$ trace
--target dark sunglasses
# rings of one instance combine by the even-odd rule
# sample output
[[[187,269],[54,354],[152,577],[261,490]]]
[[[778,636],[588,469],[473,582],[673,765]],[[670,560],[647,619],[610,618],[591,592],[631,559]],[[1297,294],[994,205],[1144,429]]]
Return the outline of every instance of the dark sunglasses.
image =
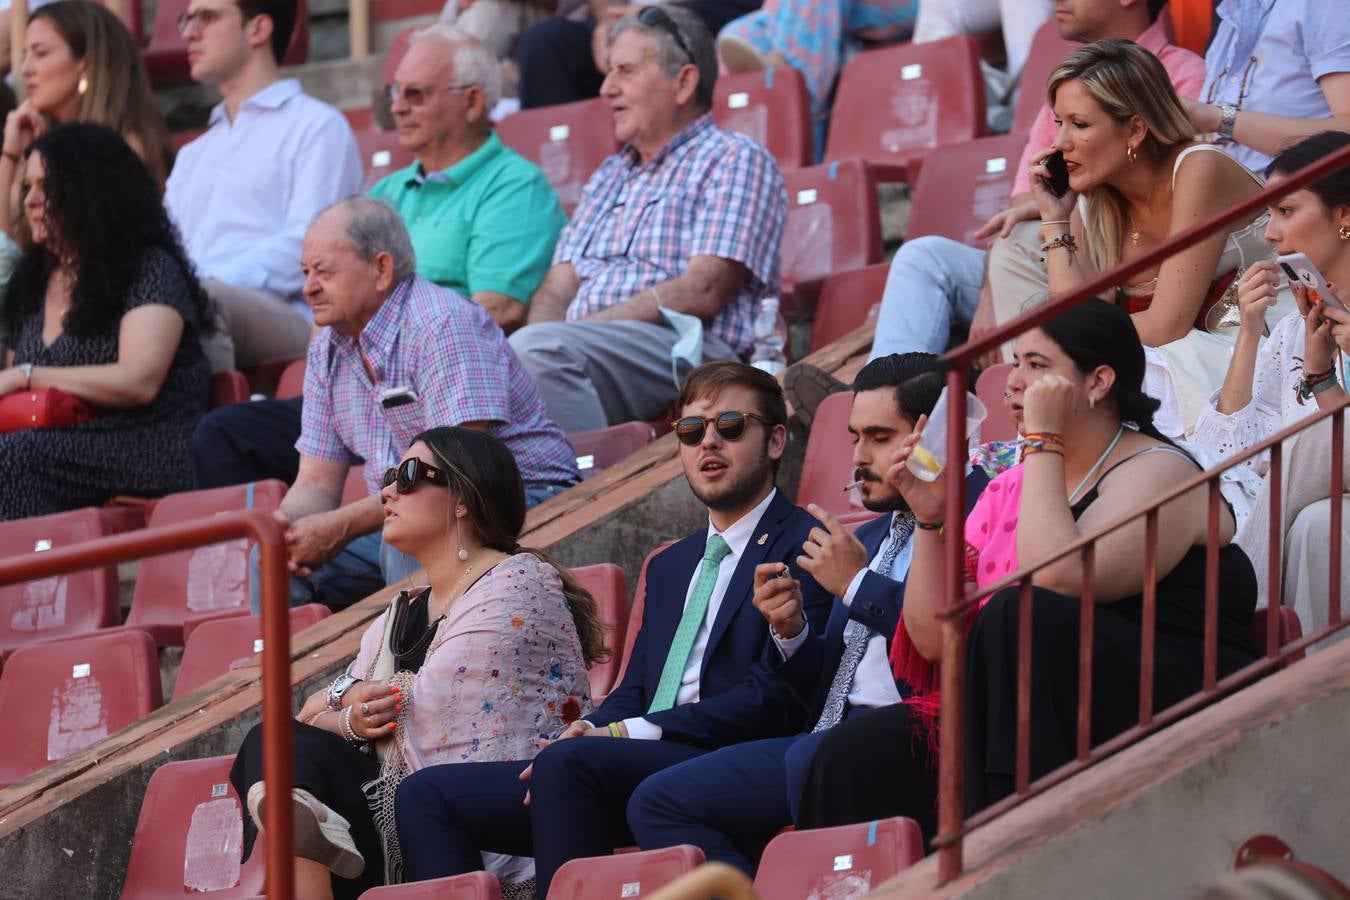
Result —
[[[642,10],[636,18],[639,23],[650,28],[658,28],[668,33],[685,56],[692,63],[694,58],[681,33],[678,26],[670,16],[658,6],[649,6]]]
[[[383,488],[394,484],[398,494],[407,494],[413,491],[422,480],[444,487],[448,483],[443,471],[431,466],[416,458],[410,458],[401,462],[398,466],[390,468],[385,472],[383,479]]]
[[[744,435],[748,420],[753,419],[767,426],[769,421],[758,414],[735,411],[728,411],[711,418],[696,416],[683,417],[671,423],[675,434],[680,442],[688,446],[696,446],[703,440],[707,426],[711,423],[720,437],[727,441],[737,441]]]

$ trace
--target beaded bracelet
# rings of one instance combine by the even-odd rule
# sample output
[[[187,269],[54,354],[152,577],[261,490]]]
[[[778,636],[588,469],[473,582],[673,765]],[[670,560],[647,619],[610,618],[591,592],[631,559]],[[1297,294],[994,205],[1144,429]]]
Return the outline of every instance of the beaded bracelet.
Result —
[[[1066,249],[1071,253],[1077,252],[1076,240],[1071,233],[1065,233],[1050,241],[1042,245],[1041,250],[1043,253],[1061,247]]]
[[[362,744],[367,743],[355,731],[351,723],[352,706],[347,706],[341,712],[339,718],[339,725],[344,737],[349,743],[356,744]]]

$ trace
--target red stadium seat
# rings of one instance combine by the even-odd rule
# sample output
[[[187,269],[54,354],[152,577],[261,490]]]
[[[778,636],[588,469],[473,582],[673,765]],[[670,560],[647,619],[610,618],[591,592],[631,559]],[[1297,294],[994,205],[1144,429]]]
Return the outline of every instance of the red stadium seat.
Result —
[[[823,400],[817,409],[805,450],[797,496],[798,505],[804,507],[809,503],[815,503],[831,514],[837,516],[862,511],[862,507],[852,502],[853,492],[843,488],[854,480],[851,439],[847,427],[852,407],[853,393],[846,391],[830,395]]]
[[[929,158],[915,184],[906,240],[929,235],[938,235],[983,249],[987,242],[975,239],[976,232],[994,215],[1007,208],[1018,163],[1026,142],[1026,134],[1009,134],[945,146]]]
[[[495,126],[502,142],[539,166],[553,187],[564,210],[570,215],[580,201],[582,189],[599,164],[619,149],[609,104],[600,98],[521,111],[506,117]]]
[[[364,186],[367,190],[391,173],[411,165],[415,160],[414,154],[400,146],[397,132],[385,132],[370,128],[354,132],[365,175]]]
[[[7,655],[17,647],[35,642],[75,636],[118,624],[119,618],[118,583],[116,566],[107,566],[0,587],[0,653]],[[0,555],[10,557],[35,553],[82,542],[115,533],[101,509],[89,508],[47,516],[0,522]]]
[[[981,440],[985,442],[1015,440],[1018,436],[1016,425],[1007,412],[1003,395],[1008,377],[1014,367],[1009,363],[999,363],[983,370],[976,381],[976,394],[987,410],[987,416],[981,426]]]
[[[612,686],[617,686],[623,678],[634,647],[637,636],[642,624],[645,602],[647,570],[652,558],[670,547],[675,541],[665,541],[648,554],[644,561],[635,590],[633,600],[627,615],[627,623],[624,634],[620,664]]]
[[[703,850],[686,844],[656,850],[616,854],[611,856],[574,859],[563,864],[554,876],[546,900],[596,900],[602,898],[643,897],[705,862]]]
[[[648,422],[635,421],[583,432],[576,432],[566,435],[576,454],[577,466],[584,478],[588,478],[651,443],[655,438],[655,431]]]
[[[754,883],[758,896],[778,900],[805,900],[818,897],[859,897],[922,859],[924,855],[924,842],[918,825],[911,819],[897,817],[859,824],[782,833],[769,842],[761,858]]]
[[[480,871],[461,875],[410,883],[373,888],[361,894],[359,900],[501,900],[500,886],[496,877],[486,872]]]
[[[846,64],[839,79],[825,152],[826,162],[859,157],[874,167],[878,180],[914,182],[924,159],[934,148],[979,137],[985,133],[985,95],[978,41],[962,35],[922,44],[908,43],[859,53]]]
[[[594,664],[588,671],[593,706],[598,705],[615,685],[624,644],[628,618],[626,577],[620,566],[610,563],[571,568],[571,575],[591,593],[596,602],[601,621],[608,627],[604,643],[613,651],[609,661]]]
[[[229,404],[247,402],[250,396],[249,384],[245,375],[241,372],[234,370],[229,370],[214,374],[212,378],[212,395],[210,408],[214,409]]]
[[[1020,84],[1011,129],[1015,133],[1028,133],[1046,100],[1046,85],[1050,74],[1066,54],[1082,46],[1060,36],[1056,19],[1052,16],[1037,32],[1033,40],[1027,60],[1020,76]]]
[[[153,640],[144,632],[127,629],[19,647],[11,654],[0,679],[0,720],[6,723],[7,736],[0,750],[0,786],[7,786],[96,742],[142,718],[162,704],[158,657]]]
[[[882,297],[890,268],[889,264],[881,263],[849,271],[837,273],[828,277],[822,286],[815,313],[808,353],[813,353],[874,319]]]
[[[258,840],[247,862],[241,863],[244,809],[228,778],[234,755],[164,764],[156,770],[149,780],[134,835],[122,893],[123,900],[168,900],[172,898],[203,898],[207,900],[240,900],[262,895],[265,871],[265,840]]]
[[[215,678],[229,671],[262,651],[261,615],[249,615],[209,619],[187,631],[183,655],[171,700],[178,700]],[[290,609],[290,631],[294,634],[331,615],[329,608],[319,604],[307,604]]]
[[[147,630],[160,645],[182,645],[184,619],[212,614],[229,615],[250,610],[250,541],[242,539],[149,558],[141,562],[126,626]],[[271,480],[257,483],[175,494],[160,499],[150,514],[149,528],[250,508],[271,512],[278,507],[287,489],[283,482]]]
[[[1303,635],[1300,619],[1294,609],[1283,605],[1278,608],[1278,618],[1279,626],[1278,643],[1281,647],[1301,639]],[[1261,608],[1254,612],[1251,627],[1251,633],[1259,651],[1264,654],[1267,646],[1268,630],[1270,626],[1270,608]],[[1306,654],[1303,650],[1289,657],[1285,664],[1304,658]]]
[[[142,54],[150,80],[157,87],[187,83],[191,81],[190,70],[187,58],[187,42],[179,30],[177,21],[180,14],[185,13],[189,5],[188,0],[159,0],[149,44]],[[307,60],[309,48],[309,14],[306,0],[297,0],[296,24],[282,65],[300,65]]]
[[[291,362],[281,374],[276,387],[276,399],[289,399],[303,396],[303,386],[306,367],[306,360],[302,358]]]
[[[876,192],[865,165],[855,159],[787,172],[784,176],[788,197],[788,215],[781,246],[783,293],[798,298],[815,295],[827,277],[838,272],[861,268],[882,261],[882,236]]]
[[[765,69],[760,72],[721,75],[717,80],[713,103],[713,117],[721,128],[752,137],[770,152],[784,171],[811,165],[814,160],[811,112],[804,78],[797,69],[786,67]]]

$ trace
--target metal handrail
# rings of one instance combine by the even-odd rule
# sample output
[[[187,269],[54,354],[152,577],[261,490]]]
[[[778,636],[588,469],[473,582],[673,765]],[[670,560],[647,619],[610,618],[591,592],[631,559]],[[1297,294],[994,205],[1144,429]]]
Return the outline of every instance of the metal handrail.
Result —
[[[292,783],[292,751],[288,558],[283,528],[275,518],[259,510],[243,510],[161,527],[149,528],[0,560],[0,586],[180,551],[240,538],[251,538],[260,545],[260,562],[263,650],[262,655],[264,779],[271,797],[289,797]],[[291,900],[293,892],[293,857],[292,803],[275,801],[267,804],[265,836],[267,843],[266,878],[268,896],[274,900]]]
[[[1330,417],[1333,429],[1332,479],[1342,479],[1343,426],[1347,403],[1338,408],[1313,415],[1179,486],[1145,509],[1110,523],[1054,556],[969,596],[963,596],[965,500],[965,480],[962,466],[948,466],[945,517],[951,537],[945,545],[943,602],[937,614],[941,624],[939,782],[938,884],[946,884],[962,874],[963,835],[1032,795],[1136,741],[1196,707],[1246,683],[1309,645],[1343,628],[1336,590],[1340,580],[1340,504],[1331,504],[1332,592],[1328,627],[1284,649],[1278,647],[1277,622],[1272,622],[1265,657],[1221,682],[1217,680],[1217,597],[1219,473],[1270,449],[1271,464],[1270,610],[1279,609],[1281,441]],[[1019,611],[1018,750],[1014,795],[966,822],[964,805],[966,620],[972,606],[981,598],[1020,582],[1023,596]],[[1099,537],[1143,516],[1146,534],[1140,725],[1095,749],[1090,746],[1091,644],[1093,610],[1092,555]],[[1161,505],[1204,484],[1209,484],[1206,573],[1204,686],[1199,694],[1157,716],[1153,716],[1152,675],[1155,609],[1157,518]],[[1032,784],[1029,777],[1030,574],[1075,552],[1084,555],[1084,588],[1081,604],[1077,759]],[[993,330],[946,352],[948,408],[947,459],[966,459],[968,438],[965,432],[969,365],[983,354],[1066,311],[1105,293],[1131,276],[1156,265],[1223,228],[1247,218],[1289,193],[1350,164],[1349,146],[1333,153],[1165,240],[1134,259],[1128,260]]]

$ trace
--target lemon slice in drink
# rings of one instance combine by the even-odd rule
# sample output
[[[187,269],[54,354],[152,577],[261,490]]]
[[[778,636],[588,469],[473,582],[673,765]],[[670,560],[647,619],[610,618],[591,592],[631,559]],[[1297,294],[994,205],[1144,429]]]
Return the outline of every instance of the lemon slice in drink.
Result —
[[[909,459],[911,471],[923,481],[932,481],[940,474],[942,467],[936,458],[928,451],[921,447],[915,446],[912,451]]]

